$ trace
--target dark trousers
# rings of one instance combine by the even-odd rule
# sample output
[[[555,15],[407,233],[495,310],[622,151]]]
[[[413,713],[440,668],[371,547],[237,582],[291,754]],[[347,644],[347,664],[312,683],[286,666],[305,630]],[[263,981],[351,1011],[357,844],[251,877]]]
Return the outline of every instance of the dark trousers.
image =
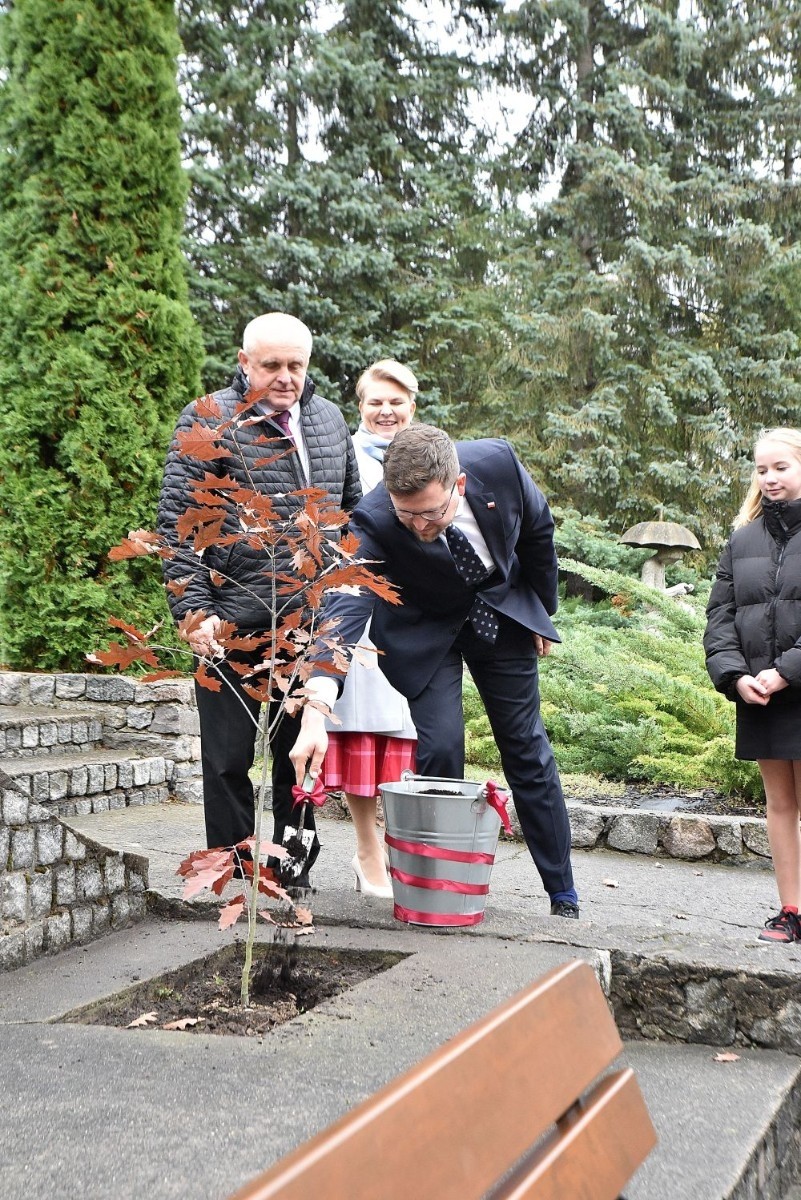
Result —
[[[526,842],[549,897],[574,887],[570,857],[570,826],[555,760],[540,716],[537,659],[531,632],[508,618],[501,616],[498,640],[492,645],[478,638],[467,622],[425,691],[408,701],[418,735],[417,766],[418,774],[460,779],[464,776],[464,726],[462,702],[463,663],[468,667],[484,703]]]
[[[208,847],[229,846],[253,835],[255,816],[254,788],[248,774],[253,765],[260,704],[243,691],[240,677],[226,663],[209,672],[223,678],[223,685],[218,693],[196,684],[195,689],[200,723],[205,822]],[[293,808],[292,787],[295,782],[295,773],[288,756],[300,730],[300,717],[284,714],[271,739],[272,777],[273,840],[280,845],[286,825],[296,825],[299,811]],[[306,828],[314,827],[312,805],[306,805]],[[320,852],[317,837],[308,859],[309,867]],[[276,715],[278,705],[270,704],[270,720]]]

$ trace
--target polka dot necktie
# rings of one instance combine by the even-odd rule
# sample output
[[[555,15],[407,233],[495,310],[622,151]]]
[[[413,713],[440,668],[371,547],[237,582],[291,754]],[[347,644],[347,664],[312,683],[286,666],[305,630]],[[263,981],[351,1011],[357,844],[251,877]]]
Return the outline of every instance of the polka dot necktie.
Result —
[[[271,417],[272,421],[280,427],[285,437],[294,443],[294,438],[290,426],[289,412],[285,410],[274,413]]]
[[[445,538],[457,569],[464,582],[471,587],[476,587],[491,574],[462,531],[452,524],[445,529]],[[491,643],[496,641],[499,630],[498,615],[481,599],[476,597],[468,618],[479,638]]]

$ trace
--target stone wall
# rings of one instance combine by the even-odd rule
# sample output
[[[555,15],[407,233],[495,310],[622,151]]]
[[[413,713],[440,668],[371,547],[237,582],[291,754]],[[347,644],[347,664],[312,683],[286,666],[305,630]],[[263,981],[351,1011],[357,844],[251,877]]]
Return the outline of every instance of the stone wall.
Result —
[[[182,801],[202,803],[199,727],[194,698],[194,687],[191,679],[174,679],[145,685],[127,677],[86,674],[36,674],[0,671],[0,716],[14,709],[44,710],[48,720],[15,723],[0,729],[0,760],[44,752],[89,751],[96,746],[124,751],[132,762],[137,758],[157,757],[166,761],[165,778],[157,782],[168,784],[169,794]],[[124,773],[123,787],[134,786]],[[137,787],[146,782],[137,771]]]
[[[191,680],[179,679],[144,685],[128,678],[87,674],[37,674],[0,671],[0,970],[15,967],[41,954],[57,951],[74,942],[83,942],[146,915],[147,861],[135,855],[112,852],[65,827],[64,820],[74,815],[172,800],[201,802],[198,725]]]
[[[44,953],[54,953],[74,943],[83,943],[113,928],[119,928],[146,914],[147,860],[128,854],[117,854],[91,846],[71,832],[41,806],[31,804],[25,825],[16,824],[17,814],[10,805],[8,789],[3,791],[3,818],[0,827],[0,851],[8,868],[0,872],[0,971],[14,968]]]
[[[599,807],[568,802],[573,848],[592,849],[605,848],[618,851],[693,860],[725,862],[737,865],[749,862],[772,866],[765,819],[650,812],[641,809],[633,810],[622,807]]]

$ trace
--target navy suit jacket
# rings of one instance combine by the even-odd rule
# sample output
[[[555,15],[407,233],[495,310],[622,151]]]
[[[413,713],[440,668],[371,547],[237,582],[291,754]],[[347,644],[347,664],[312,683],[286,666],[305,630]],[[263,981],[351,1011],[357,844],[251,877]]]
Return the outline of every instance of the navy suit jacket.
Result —
[[[338,618],[337,635],[347,646],[356,643],[372,615],[371,638],[380,651],[379,666],[392,685],[408,698],[418,695],[432,678],[458,634],[472,606],[475,593],[463,583],[443,538],[424,544],[395,517],[383,482],[361,500],[351,515],[350,530],[360,539],[359,559],[375,560],[375,570],[398,587],[401,603],[394,606],[368,593],[357,596],[333,593],[325,601],[324,618]],[[553,642],[560,639],[549,617],[557,609],[557,566],[553,535],[553,520],[545,498],[532,481],[508,443],[498,438],[456,443],[460,466],[466,475],[465,495],[497,569],[478,593],[494,609]]]

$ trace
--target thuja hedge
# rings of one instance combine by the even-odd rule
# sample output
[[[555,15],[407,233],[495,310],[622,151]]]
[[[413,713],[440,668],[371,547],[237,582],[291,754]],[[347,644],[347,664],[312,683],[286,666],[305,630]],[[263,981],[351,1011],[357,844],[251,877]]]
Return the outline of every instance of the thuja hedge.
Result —
[[[666,784],[688,789],[710,788],[752,799],[763,798],[757,765],[734,760],[734,705],[714,690],[706,673],[701,642],[708,585],[677,603],[626,575],[563,559],[560,566],[577,574],[608,595],[609,600],[596,604],[567,600],[560,609],[557,623],[563,641],[541,665],[540,680],[543,718],[562,772],[598,775],[621,781]],[[472,683],[465,690],[468,760],[476,765],[497,770],[498,759],[483,708]]]
[[[157,571],[107,563],[106,550],[131,528],[152,526],[161,469],[175,414],[199,389],[200,342],[189,312],[180,244],[185,194],[180,158],[175,59],[179,50],[173,5],[165,0],[16,0],[0,17],[0,64],[6,76],[0,95],[0,306],[4,315],[0,326],[0,663],[30,668],[76,668],[106,627],[107,613],[125,614],[138,624],[165,612]]]

